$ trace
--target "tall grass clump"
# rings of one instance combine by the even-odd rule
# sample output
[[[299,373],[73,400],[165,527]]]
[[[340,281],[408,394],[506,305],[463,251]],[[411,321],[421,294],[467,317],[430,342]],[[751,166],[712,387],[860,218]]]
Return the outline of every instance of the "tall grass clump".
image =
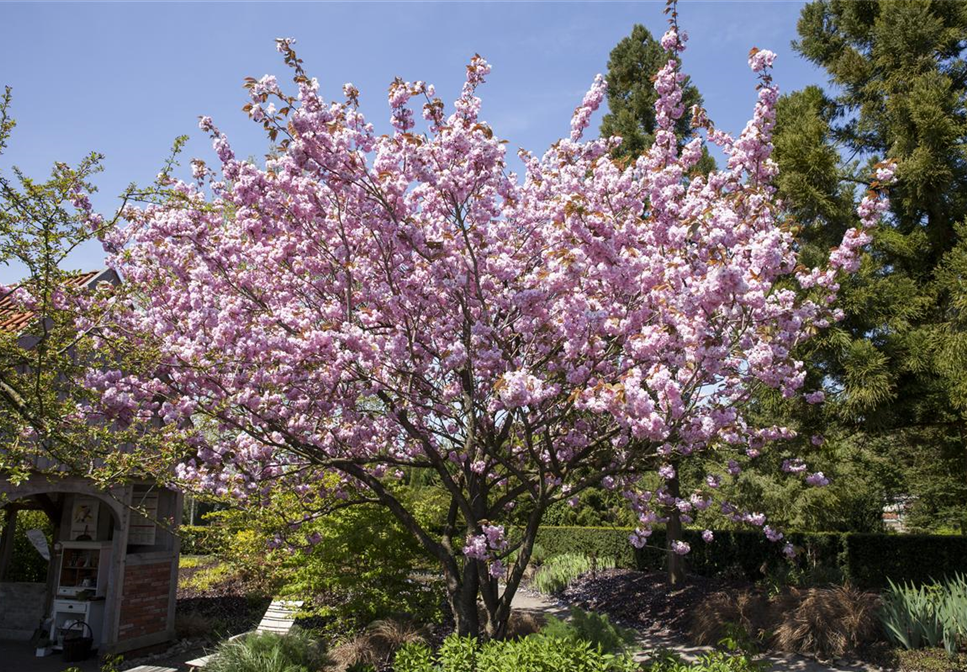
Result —
[[[218,647],[213,658],[206,666],[206,672],[316,672],[329,662],[323,649],[316,638],[304,631],[294,629],[284,636],[272,633],[253,633],[237,639],[225,642]]]
[[[951,656],[967,646],[967,577],[961,574],[939,583],[917,586],[908,583],[896,584],[891,581],[889,587],[883,594],[883,603],[879,616],[888,638],[894,643],[908,650],[924,647],[936,648],[942,645]]]
[[[537,572],[532,581],[532,587],[542,593],[549,594],[554,594],[564,589],[578,577],[587,572],[594,570],[610,569],[614,568],[614,560],[609,558],[593,558],[587,555],[572,553],[567,553],[548,558]]]

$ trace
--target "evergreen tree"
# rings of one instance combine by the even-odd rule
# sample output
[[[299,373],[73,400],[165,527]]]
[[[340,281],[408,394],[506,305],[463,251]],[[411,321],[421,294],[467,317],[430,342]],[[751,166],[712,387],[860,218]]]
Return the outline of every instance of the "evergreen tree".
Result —
[[[613,151],[615,156],[633,159],[644,154],[653,143],[656,124],[654,105],[657,97],[653,84],[654,74],[668,61],[668,55],[646,27],[640,24],[635,24],[630,35],[621,40],[610,53],[607,75],[608,87],[607,98],[609,111],[603,118],[600,130],[602,136],[621,136],[624,142]],[[683,101],[687,111],[695,105],[702,106],[703,100],[697,89],[687,77],[683,85]],[[687,141],[691,136],[690,114],[686,113],[677,121],[675,131],[680,140]],[[706,173],[714,167],[714,162],[705,150],[703,158],[696,167],[697,172]]]
[[[776,152],[780,167],[779,189],[801,226],[802,261],[810,266],[820,262],[850,224],[861,184],[868,180],[875,162],[889,157],[898,161],[898,182],[891,190],[891,217],[879,227],[856,275],[848,280],[840,295],[846,318],[821,338],[810,342],[808,386],[825,389],[834,402],[824,410],[778,403],[764,406],[798,425],[805,436],[831,423],[850,436],[851,446],[888,457],[898,470],[883,481],[883,491],[916,495],[916,522],[924,528],[967,524],[967,339],[964,314],[967,259],[964,237],[967,215],[967,110],[964,105],[967,94],[967,4],[924,0],[887,2],[819,0],[802,9],[795,48],[809,60],[825,69],[833,86],[829,94],[814,86],[781,99],[778,110]]]

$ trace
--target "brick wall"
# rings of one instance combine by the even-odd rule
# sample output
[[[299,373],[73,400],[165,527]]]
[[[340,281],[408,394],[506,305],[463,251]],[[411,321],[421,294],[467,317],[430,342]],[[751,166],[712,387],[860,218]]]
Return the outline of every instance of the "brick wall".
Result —
[[[167,624],[170,588],[171,566],[170,560],[156,563],[135,565],[131,564],[126,565],[122,594],[118,640],[122,641],[147,635],[165,631]]]
[[[0,583],[0,630],[7,631],[23,630],[32,633],[38,626],[43,615],[46,587],[45,583],[11,583]]]

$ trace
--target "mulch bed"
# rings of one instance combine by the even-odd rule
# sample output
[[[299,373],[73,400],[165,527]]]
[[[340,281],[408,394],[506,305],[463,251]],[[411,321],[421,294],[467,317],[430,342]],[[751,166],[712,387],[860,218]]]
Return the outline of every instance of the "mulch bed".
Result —
[[[606,613],[612,620],[627,627],[632,627],[643,632],[664,632],[684,637],[688,634],[691,616],[697,606],[711,594],[723,590],[737,590],[748,588],[750,584],[690,575],[682,587],[671,587],[666,584],[666,575],[660,572],[645,573],[626,569],[612,569],[584,575],[564,590],[561,596],[565,602],[583,609]]]

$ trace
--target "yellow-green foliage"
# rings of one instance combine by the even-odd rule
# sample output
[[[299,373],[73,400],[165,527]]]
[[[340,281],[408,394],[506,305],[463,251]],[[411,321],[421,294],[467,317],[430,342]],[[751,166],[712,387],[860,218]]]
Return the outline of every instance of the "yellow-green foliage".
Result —
[[[195,562],[187,566],[181,563],[179,568],[193,568],[197,570],[187,576],[183,576],[180,580],[180,588],[204,592],[228,581],[237,575],[234,568],[227,562],[211,558],[206,565],[189,558],[189,563]]]
[[[217,554],[216,558],[247,583],[248,588],[267,594],[288,596],[305,600],[304,613],[340,620],[340,629],[364,626],[375,620],[399,613],[413,613],[425,618],[436,618],[441,595],[435,582],[415,581],[410,578],[414,571],[434,566],[411,535],[402,529],[389,512],[377,506],[363,505],[339,510],[305,523],[297,530],[287,525],[284,502],[260,511],[222,510],[207,516],[212,528],[208,543]],[[219,576],[214,568],[192,581],[203,582]],[[278,536],[283,543],[273,551],[272,543]]]
[[[18,582],[45,582],[47,576],[48,564],[25,536],[28,529],[39,529],[43,531],[49,543],[52,541],[53,527],[44,512],[33,510],[23,510],[18,513],[11,562],[5,577],[5,581]],[[2,517],[0,517],[0,530],[3,530]]]
[[[212,562],[211,556],[201,555],[181,555],[179,558],[179,569],[192,569]]]

